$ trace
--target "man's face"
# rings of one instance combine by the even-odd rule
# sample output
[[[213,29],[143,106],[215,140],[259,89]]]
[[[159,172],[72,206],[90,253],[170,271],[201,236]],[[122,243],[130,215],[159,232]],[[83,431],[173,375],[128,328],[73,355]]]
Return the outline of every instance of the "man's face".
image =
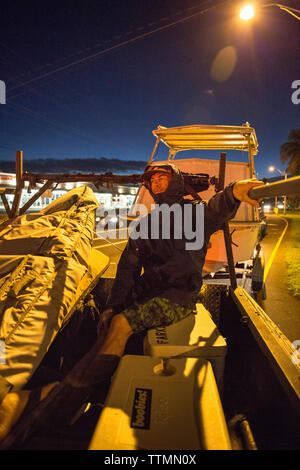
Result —
[[[157,194],[165,192],[168,188],[171,177],[172,176],[165,173],[163,173],[157,172],[152,175],[150,180],[151,188],[153,194]]]

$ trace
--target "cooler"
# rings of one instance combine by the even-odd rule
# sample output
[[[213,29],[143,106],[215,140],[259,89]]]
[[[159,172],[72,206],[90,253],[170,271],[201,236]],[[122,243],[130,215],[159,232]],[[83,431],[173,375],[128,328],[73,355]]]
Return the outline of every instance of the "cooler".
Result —
[[[226,341],[219,331],[210,314],[201,303],[196,304],[196,314],[189,315],[188,317],[176,323],[166,327],[161,327],[154,329],[148,331],[144,344],[144,352],[149,355],[162,358],[179,357],[201,357],[209,360],[212,364],[216,378],[218,383],[221,384],[224,370],[227,347]]]
[[[152,449],[174,450],[178,449],[231,450],[230,441],[216,382],[210,362],[200,358],[184,358],[169,361],[167,374],[162,369],[160,359],[143,356],[124,356],[116,372],[103,410],[101,414],[89,447],[90,450],[131,450]]]

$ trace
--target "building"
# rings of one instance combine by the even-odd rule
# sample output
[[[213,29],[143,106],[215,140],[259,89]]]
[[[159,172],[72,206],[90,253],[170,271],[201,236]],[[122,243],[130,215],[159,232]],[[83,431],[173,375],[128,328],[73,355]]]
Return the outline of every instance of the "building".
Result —
[[[98,189],[92,183],[77,182],[61,183],[54,189],[46,191],[40,198],[36,200],[27,212],[38,212],[56,199],[75,187],[86,185],[92,188],[99,203],[102,206],[107,210],[111,210],[117,208],[130,208],[134,200],[138,187],[133,185],[114,185],[113,189],[103,188]],[[0,187],[15,189],[16,185],[16,176],[12,173],[0,173]],[[20,206],[21,207],[39,190],[39,186],[35,189],[29,189],[28,182],[25,182],[25,187],[22,191]],[[11,208],[14,197],[14,194],[7,194],[6,197]],[[5,214],[5,208],[2,200],[0,197],[0,212]]]

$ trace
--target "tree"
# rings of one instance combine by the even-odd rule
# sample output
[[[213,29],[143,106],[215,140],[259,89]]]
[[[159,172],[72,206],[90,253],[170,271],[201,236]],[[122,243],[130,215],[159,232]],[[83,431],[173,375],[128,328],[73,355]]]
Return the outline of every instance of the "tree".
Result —
[[[288,166],[286,170],[288,174],[289,173],[293,175],[300,175],[300,129],[292,129],[289,134],[287,142],[281,145],[280,150],[280,157],[282,162],[288,162]]]

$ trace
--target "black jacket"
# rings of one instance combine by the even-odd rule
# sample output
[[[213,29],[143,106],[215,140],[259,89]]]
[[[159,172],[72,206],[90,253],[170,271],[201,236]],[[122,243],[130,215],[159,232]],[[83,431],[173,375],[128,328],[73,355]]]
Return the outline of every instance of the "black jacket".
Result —
[[[209,241],[211,234],[222,228],[224,222],[234,217],[239,206],[240,202],[234,198],[231,185],[213,196],[207,203],[183,198],[184,186],[182,174],[175,166],[170,164],[173,174],[172,179],[166,192],[156,195],[152,195],[156,204],[156,208],[138,222],[135,232],[144,234],[145,238],[140,237],[135,239],[130,236],[120,259],[115,280],[107,304],[107,308],[112,308],[116,314],[129,306],[134,300],[143,301],[156,296],[166,298],[181,305],[193,307],[195,303],[202,284],[202,271]],[[196,227],[196,213],[198,204],[202,204],[202,209],[204,213],[204,241],[201,249],[186,249],[187,240],[183,226],[185,209],[189,204],[192,216],[190,221],[194,232]],[[151,233],[151,223],[153,223],[154,214],[162,208],[161,204],[166,204],[170,207],[177,202],[182,209],[182,217],[179,222],[170,210],[170,239],[164,239],[162,229],[162,217],[159,218],[159,233],[157,239],[146,235]],[[180,240],[175,238],[174,234],[178,228],[178,223],[182,223],[182,231],[183,235]],[[141,276],[142,267],[144,271]]]

